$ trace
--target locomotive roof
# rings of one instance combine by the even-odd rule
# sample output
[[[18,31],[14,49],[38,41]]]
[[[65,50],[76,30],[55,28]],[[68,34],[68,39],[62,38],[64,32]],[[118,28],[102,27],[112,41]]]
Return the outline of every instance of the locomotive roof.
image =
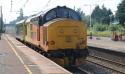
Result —
[[[56,13],[59,9],[63,9],[64,11],[67,10],[74,11],[74,10],[65,6],[58,6],[54,8],[52,8],[50,9],[45,11],[44,13],[43,11],[44,15],[44,16],[48,14],[49,13],[53,12],[51,11],[56,11]]]
[[[74,10],[65,6],[62,7],[58,6],[57,7],[50,10],[46,12],[43,16],[43,21],[46,22],[56,18],[68,18],[77,20],[81,20],[81,18],[79,14]]]
[[[60,6],[62,7],[58,6],[56,7],[51,9],[43,12],[41,12],[38,14],[37,14],[30,16],[26,19],[22,20],[16,23],[29,22],[34,18],[39,18],[40,16],[42,20],[42,24],[46,23],[46,22],[51,20],[55,18],[68,18],[77,20],[81,20],[81,18],[79,14],[74,10],[65,6]]]
[[[57,12],[60,8],[60,10],[63,9],[64,11],[68,10],[66,11],[71,11],[75,13],[76,12],[72,9],[65,6],[60,7],[62,6],[57,6],[57,7],[49,9],[45,11],[41,11],[40,13],[30,16],[31,17],[27,19],[30,19],[41,16],[41,17],[45,18],[47,14],[48,14],[54,11]]]
[[[72,10],[72,9],[65,6],[56,6],[58,7],[51,8],[43,12],[44,14],[45,12],[44,16],[45,15],[53,10],[56,11],[59,9],[65,9]],[[74,10],[73,9],[73,11],[74,11]]]
[[[25,19],[22,20],[17,22],[15,23],[18,24],[25,22]]]

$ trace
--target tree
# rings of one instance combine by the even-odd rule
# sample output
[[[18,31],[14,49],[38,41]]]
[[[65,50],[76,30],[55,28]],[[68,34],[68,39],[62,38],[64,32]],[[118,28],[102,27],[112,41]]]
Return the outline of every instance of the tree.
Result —
[[[110,24],[110,21],[112,17],[109,16],[113,14],[112,13],[110,9],[106,9],[106,7],[104,7],[104,4],[101,9],[99,6],[96,6],[92,13],[92,18],[97,22],[103,24],[101,23],[106,24]]]
[[[105,16],[104,14],[103,18],[102,23],[106,24],[110,24],[110,22],[114,20],[113,17],[115,17],[111,14],[113,14],[110,9],[108,11],[106,8],[106,11],[104,11]]]
[[[98,22],[100,22],[100,18],[102,17],[102,13],[100,7],[98,6],[96,6],[91,15],[91,17],[97,21]]]
[[[120,24],[124,25],[125,23],[125,0],[122,0],[122,1],[117,8],[118,8],[117,13],[116,11],[116,16],[118,19],[120,23]]]

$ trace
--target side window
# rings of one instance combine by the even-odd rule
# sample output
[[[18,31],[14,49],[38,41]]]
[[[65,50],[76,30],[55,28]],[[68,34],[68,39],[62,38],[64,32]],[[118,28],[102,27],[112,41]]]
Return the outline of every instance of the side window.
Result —
[[[27,27],[28,26],[24,25],[25,31],[25,35],[27,35]],[[25,22],[25,24],[26,24],[26,23]]]
[[[34,23],[39,24],[38,21],[38,17],[34,18]]]
[[[29,26],[30,30],[29,31],[29,36],[32,37],[32,24],[30,22]]]
[[[47,44],[47,28],[43,28],[43,35],[44,33],[43,39],[43,43],[46,44]]]
[[[30,22],[33,22],[33,19],[31,19]]]
[[[38,21],[39,21],[37,17],[36,18],[32,18],[31,21],[31,22],[35,24],[39,24]]]
[[[32,30],[32,24],[30,22],[30,30]]]

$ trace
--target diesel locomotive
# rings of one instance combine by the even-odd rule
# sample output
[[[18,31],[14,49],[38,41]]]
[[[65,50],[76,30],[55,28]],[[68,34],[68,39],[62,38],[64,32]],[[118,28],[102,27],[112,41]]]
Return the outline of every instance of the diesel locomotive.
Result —
[[[33,16],[30,17],[26,19],[20,21],[16,23],[16,38],[21,41],[25,43],[26,43],[30,44],[39,49],[38,51],[41,51],[42,54],[48,57],[61,58],[61,59],[64,58],[64,62],[68,61],[67,62],[67,64],[74,65],[79,61],[80,58],[84,59],[88,56],[87,41],[87,32],[85,23],[82,22],[79,13],[78,13],[74,10],[65,6],[62,7],[58,6],[46,12]]]

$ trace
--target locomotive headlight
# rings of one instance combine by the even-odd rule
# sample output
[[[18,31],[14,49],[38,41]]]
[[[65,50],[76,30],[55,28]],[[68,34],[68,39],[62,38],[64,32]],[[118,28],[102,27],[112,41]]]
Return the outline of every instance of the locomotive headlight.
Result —
[[[51,45],[55,45],[55,41],[50,41],[49,44]]]

